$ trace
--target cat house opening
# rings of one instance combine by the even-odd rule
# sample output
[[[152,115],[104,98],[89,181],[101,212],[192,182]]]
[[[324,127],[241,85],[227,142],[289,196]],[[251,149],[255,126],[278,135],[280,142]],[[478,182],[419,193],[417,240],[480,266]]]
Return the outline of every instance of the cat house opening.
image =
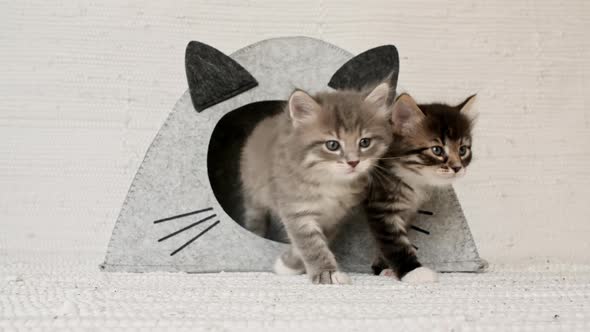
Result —
[[[268,117],[283,111],[287,101],[274,100],[251,103],[227,113],[219,120],[214,129],[210,140],[207,155],[208,175],[212,190],[217,200],[226,213],[235,221],[243,227],[243,210],[239,163],[241,151],[248,137],[259,122]],[[270,220],[270,226],[266,238],[275,241],[287,243],[286,234],[278,220]]]

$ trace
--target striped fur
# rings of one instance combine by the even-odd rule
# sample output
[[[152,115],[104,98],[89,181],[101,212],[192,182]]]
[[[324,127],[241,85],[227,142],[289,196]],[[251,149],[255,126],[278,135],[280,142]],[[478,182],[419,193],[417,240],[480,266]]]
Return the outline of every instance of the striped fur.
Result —
[[[372,267],[375,274],[380,274],[383,269],[392,268],[400,279],[409,272],[421,266],[416,256],[416,251],[409,240],[407,232],[421,199],[422,193],[405,182],[397,176],[392,161],[381,160],[378,168],[373,170],[372,179],[369,189],[369,194],[365,206],[368,218],[369,226],[376,241],[379,253]]]
[[[361,203],[365,197],[369,171],[376,161],[386,150],[392,138],[391,128],[388,124],[388,111],[385,105],[389,88],[380,86],[367,96],[359,92],[343,91],[324,93],[312,97],[301,91],[294,92],[290,98],[286,112],[262,121],[248,139],[242,152],[240,168],[245,207],[244,226],[264,237],[267,226],[267,215],[272,214],[279,217],[284,225],[292,245],[290,249],[280,257],[275,267],[277,273],[294,274],[306,271],[312,282],[320,284],[331,283],[346,283],[351,282],[339,269],[329,244],[346,214]],[[337,141],[341,148],[331,150],[328,146],[327,141]],[[361,138],[371,138],[370,146],[360,146]]]
[[[471,147],[471,132],[473,117],[467,114],[473,101],[473,95],[457,107],[440,104],[417,105],[408,95],[401,95],[394,105],[392,113],[394,132],[394,139],[388,150],[371,172],[371,181],[365,206],[371,231],[376,241],[379,252],[372,267],[375,274],[380,274],[383,269],[391,268],[398,278],[402,279],[408,273],[421,266],[414,248],[409,240],[407,232],[422,202],[427,199],[432,185],[448,185],[457,178],[463,175],[472,158]]]

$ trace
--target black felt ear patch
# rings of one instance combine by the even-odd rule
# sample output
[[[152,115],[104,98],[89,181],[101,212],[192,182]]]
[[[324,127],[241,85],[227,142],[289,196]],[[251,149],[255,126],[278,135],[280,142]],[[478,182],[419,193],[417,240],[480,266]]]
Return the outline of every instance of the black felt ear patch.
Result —
[[[211,106],[226,100],[258,85],[258,83],[247,70],[231,58],[211,46],[195,41],[191,41],[186,48],[185,61],[185,65],[190,94],[194,108],[200,112]]]
[[[337,89],[354,89],[358,90],[375,83],[389,80],[392,91],[396,90],[399,71],[399,56],[396,47],[392,45],[385,45],[371,49],[360,54],[351,59],[335,72],[327,86]]]

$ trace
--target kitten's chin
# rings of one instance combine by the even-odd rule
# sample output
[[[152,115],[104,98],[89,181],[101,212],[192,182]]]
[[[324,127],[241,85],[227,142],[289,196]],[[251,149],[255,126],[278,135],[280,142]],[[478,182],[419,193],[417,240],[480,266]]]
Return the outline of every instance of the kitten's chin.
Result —
[[[342,167],[325,167],[325,166],[320,169],[316,167],[316,170],[312,176],[316,181],[327,184],[328,183],[332,183],[342,185],[347,185],[356,181],[365,173],[360,171],[355,170],[353,171],[347,170]]]
[[[453,171],[448,172],[441,169],[424,168],[419,170],[411,171],[402,168],[398,168],[396,173],[411,185],[420,186],[447,186],[453,184],[458,179],[464,176],[465,172],[464,168],[458,173],[451,172]]]
[[[351,182],[356,180],[360,178],[364,173],[359,171],[353,170],[355,171],[347,171],[341,172],[343,171],[336,172],[333,176],[336,181],[343,182]]]
[[[457,178],[453,176],[454,177],[443,177],[436,175],[438,176],[434,176],[429,179],[429,184],[433,186],[448,186],[453,184]]]
[[[461,178],[465,175],[465,170],[464,168],[457,173],[442,169],[436,169],[430,177],[430,183],[435,186],[447,186],[453,184],[457,180]]]

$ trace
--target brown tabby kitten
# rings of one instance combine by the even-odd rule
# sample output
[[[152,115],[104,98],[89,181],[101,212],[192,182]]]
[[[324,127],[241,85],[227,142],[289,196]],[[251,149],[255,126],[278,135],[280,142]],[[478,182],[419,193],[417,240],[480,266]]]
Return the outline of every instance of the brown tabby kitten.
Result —
[[[394,104],[392,112],[393,134],[393,142],[386,153],[373,170],[368,197],[365,203],[370,227],[375,238],[380,254],[372,267],[376,274],[395,275],[404,282],[435,282],[437,277],[436,272],[421,266],[417,258],[415,250],[407,236],[407,231],[419,207],[428,197],[431,186],[439,186],[451,184],[455,179],[463,176],[472,158],[471,144],[472,140],[471,132],[474,118],[471,110],[475,95],[469,97],[462,103],[456,106],[440,104],[417,105],[409,95],[401,94]]]
[[[313,97],[302,91],[296,91],[290,96],[286,112],[263,120],[255,129],[247,141],[242,153],[240,166],[245,208],[244,226],[260,235],[264,235],[268,226],[267,214],[277,215],[284,225],[292,247],[276,260],[275,272],[279,274],[298,274],[307,272],[313,283],[326,284],[350,284],[348,276],[339,270],[336,260],[328,245],[346,214],[354,207],[360,205],[365,198],[369,172],[376,161],[386,150],[392,138],[391,127],[388,122],[389,114],[386,103],[390,87],[386,84],[381,84],[371,91],[369,95],[351,91],[342,91],[318,94]]]

